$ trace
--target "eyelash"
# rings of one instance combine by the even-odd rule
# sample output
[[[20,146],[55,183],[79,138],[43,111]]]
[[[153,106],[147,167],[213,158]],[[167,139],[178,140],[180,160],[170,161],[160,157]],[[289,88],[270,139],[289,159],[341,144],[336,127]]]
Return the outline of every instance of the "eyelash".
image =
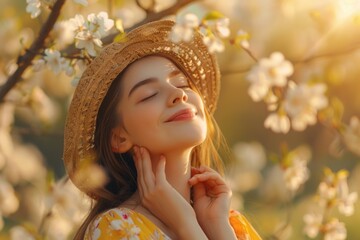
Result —
[[[140,102],[143,102],[157,95],[159,93],[154,93],[156,94],[153,94],[141,100]]]
[[[143,102],[157,95],[159,93],[154,93],[156,94],[153,94],[141,100],[140,102]],[[176,87],[178,88],[183,89],[191,89],[189,85],[185,85],[181,86]]]

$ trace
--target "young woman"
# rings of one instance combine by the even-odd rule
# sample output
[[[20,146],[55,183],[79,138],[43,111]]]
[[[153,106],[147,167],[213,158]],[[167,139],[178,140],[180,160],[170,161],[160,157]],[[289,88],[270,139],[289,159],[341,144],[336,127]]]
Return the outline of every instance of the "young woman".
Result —
[[[257,233],[240,213],[229,210],[231,191],[217,170],[221,172],[221,162],[217,150],[220,145],[221,136],[212,117],[218,99],[220,74],[215,58],[208,51],[202,40],[200,33],[195,33],[192,41],[175,44],[168,39],[174,22],[164,20],[147,24],[134,30],[127,35],[125,42],[111,44],[93,61],[84,73],[75,92],[69,111],[65,131],[64,161],[70,178],[76,186],[94,199],[95,204],[77,234],[75,239],[260,239]],[[88,164],[98,164],[106,171],[109,181],[105,186],[93,189],[83,178],[77,178],[79,172]]]

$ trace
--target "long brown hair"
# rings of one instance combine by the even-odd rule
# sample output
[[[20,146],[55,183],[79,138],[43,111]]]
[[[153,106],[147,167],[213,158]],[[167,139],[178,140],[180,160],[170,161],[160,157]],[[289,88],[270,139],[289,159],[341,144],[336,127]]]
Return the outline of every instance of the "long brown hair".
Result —
[[[113,81],[99,109],[97,117],[95,133],[95,147],[98,158],[98,162],[105,170],[109,178],[109,182],[104,186],[92,192],[99,198],[94,202],[93,206],[88,215],[73,239],[79,240],[83,239],[87,228],[96,216],[105,211],[118,206],[130,197],[137,189],[137,173],[132,156],[130,152],[119,154],[112,151],[110,142],[111,136],[111,130],[116,126],[121,123],[116,114],[116,109],[121,98],[122,94],[121,87],[122,77],[126,69]],[[219,172],[223,175],[223,163],[219,154],[218,149],[225,149],[227,152],[227,147],[224,139],[212,115],[207,110],[205,105],[205,114],[208,131],[207,136],[203,143],[193,149],[191,162],[191,166],[198,167],[202,165],[211,167]]]

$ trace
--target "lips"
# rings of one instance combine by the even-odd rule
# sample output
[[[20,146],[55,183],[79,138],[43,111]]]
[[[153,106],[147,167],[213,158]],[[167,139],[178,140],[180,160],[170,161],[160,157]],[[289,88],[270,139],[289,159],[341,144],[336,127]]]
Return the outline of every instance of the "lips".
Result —
[[[166,120],[166,122],[180,121],[192,119],[196,114],[194,110],[190,109],[184,109],[182,110],[181,110],[172,115],[169,119]]]

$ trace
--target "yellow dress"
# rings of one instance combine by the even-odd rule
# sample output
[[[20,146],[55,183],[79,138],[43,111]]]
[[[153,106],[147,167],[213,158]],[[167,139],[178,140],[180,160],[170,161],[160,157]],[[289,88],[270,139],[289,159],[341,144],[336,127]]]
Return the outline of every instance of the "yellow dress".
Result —
[[[127,208],[113,208],[99,215],[89,226],[86,232],[84,240],[161,240],[170,240],[170,238],[161,231],[158,227],[142,214]],[[261,238],[243,215],[236,211],[230,210],[229,219],[238,239],[241,240],[261,240]]]

